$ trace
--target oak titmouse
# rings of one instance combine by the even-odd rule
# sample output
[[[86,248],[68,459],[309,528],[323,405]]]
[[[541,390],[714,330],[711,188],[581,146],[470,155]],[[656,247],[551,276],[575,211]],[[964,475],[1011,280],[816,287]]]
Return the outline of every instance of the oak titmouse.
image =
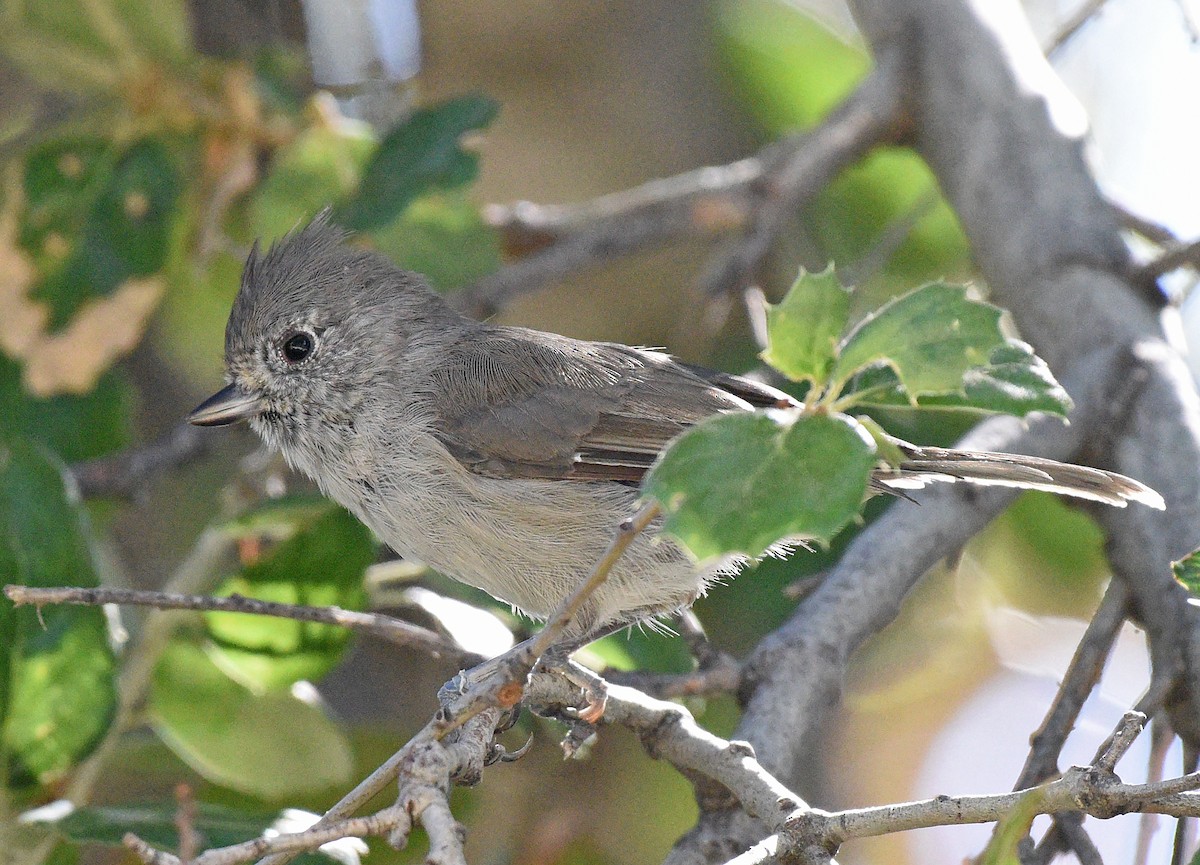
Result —
[[[402,271],[375,253],[345,245],[345,233],[321,216],[263,254],[252,251],[227,325],[225,352],[228,385],[189,416],[196,425],[220,425],[246,419],[263,439],[395,549],[540,618],[548,615],[576,587],[608,546],[613,528],[635,511],[639,481],[666,444],[691,425],[716,413],[795,405],[786,394],[748,379],[686,366],[659,352],[464,319],[414,273]],[[569,635],[576,641],[685,607],[736,564],[698,567],[674,541],[653,531],[638,537],[591,599]],[[1157,493],[1121,475],[1034,458],[911,446],[896,440],[908,461],[875,475],[874,487],[908,489],[930,480],[961,480],[1042,489],[1119,505],[1131,500],[1162,507]]]

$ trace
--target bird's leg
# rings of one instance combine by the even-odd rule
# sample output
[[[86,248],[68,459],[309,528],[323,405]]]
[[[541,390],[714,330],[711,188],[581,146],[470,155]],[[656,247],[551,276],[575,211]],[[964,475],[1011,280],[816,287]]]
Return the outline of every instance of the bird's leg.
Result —
[[[623,624],[613,624],[582,637],[569,638],[553,645],[539,658],[530,657],[533,640],[527,640],[498,656],[459,673],[439,690],[438,698],[445,715],[451,715],[476,699],[482,698],[506,708],[516,704],[504,698],[511,694],[514,701],[518,700],[525,684],[525,672],[531,664],[535,670],[559,675],[583,691],[586,701],[583,707],[567,709],[565,720],[573,722],[573,726],[586,727],[589,735],[603,715],[607,699],[607,683],[601,676],[570,658],[571,654],[589,643],[627,627]],[[582,730],[573,730],[573,737],[582,741],[587,737]]]
[[[722,653],[710,642],[702,624],[691,609],[687,608],[678,613],[680,635],[685,642],[699,670],[704,671],[720,664],[723,659]]]
[[[568,710],[568,715],[593,727],[603,715],[607,701],[607,682],[598,674],[570,658],[571,654],[594,638],[589,637],[586,642],[574,641],[566,641],[552,646],[543,655],[535,669],[542,671],[556,673],[583,691],[586,702],[582,708]]]
[[[505,652],[468,669],[462,670],[439,689],[438,699],[444,713],[451,715],[471,701],[472,696],[478,695],[485,698],[494,697],[493,703],[505,709],[510,708],[519,701],[519,693],[514,695],[518,699],[506,700],[507,694],[500,693],[509,685],[516,684],[522,692],[530,668],[537,658],[529,657],[533,639],[528,639],[516,645]]]

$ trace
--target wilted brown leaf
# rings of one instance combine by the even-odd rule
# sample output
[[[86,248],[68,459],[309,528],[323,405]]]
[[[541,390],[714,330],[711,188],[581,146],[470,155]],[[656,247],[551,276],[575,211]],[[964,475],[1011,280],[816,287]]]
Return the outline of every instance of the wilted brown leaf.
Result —
[[[29,299],[28,293],[36,275],[36,269],[17,244],[17,213],[19,205],[19,187],[15,173],[9,173],[5,197],[7,205],[0,214],[0,351],[14,358],[22,357],[30,345],[45,329],[49,311],[43,306]]]
[[[48,332],[49,309],[29,296],[38,274],[34,265],[17,244],[18,216],[21,201],[19,180],[10,173],[5,196],[6,205],[0,213],[0,352],[23,363],[23,384],[34,396],[47,397],[62,393],[86,393],[93,388],[102,373],[139,343],[149,317],[162,297],[165,282],[159,277],[125,281],[112,295],[85,303],[63,330]]]
[[[24,384],[36,396],[46,397],[59,393],[85,393],[94,387],[99,377],[118,358],[132,350],[139,342],[149,317],[156,307],[164,291],[164,281],[160,276],[126,281],[111,296],[87,302],[61,331],[42,335],[25,353]]]

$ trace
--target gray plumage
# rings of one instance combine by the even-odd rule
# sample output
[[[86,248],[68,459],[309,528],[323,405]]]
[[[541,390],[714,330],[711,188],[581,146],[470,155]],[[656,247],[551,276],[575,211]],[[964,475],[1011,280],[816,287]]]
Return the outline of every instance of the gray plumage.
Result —
[[[666,443],[693,424],[716,413],[795,405],[787,395],[751,380],[683,365],[660,352],[476,322],[457,314],[415,274],[401,271],[381,256],[345,244],[345,235],[322,216],[262,254],[254,248],[226,330],[227,388],[195,411],[192,421],[214,425],[247,418],[263,439],[400,553],[489,592],[534,617],[545,617],[576,586],[608,545],[614,526],[634,512],[640,480]],[[872,482],[876,489],[910,489],[931,481],[965,481],[1048,490],[1122,506],[1129,500],[1162,506],[1155,493],[1121,475],[1025,457],[918,447],[895,441],[909,459],[897,468],[881,468]],[[574,638],[690,605],[714,580],[737,571],[736,560],[697,567],[672,540],[652,531],[636,540],[584,611]]]

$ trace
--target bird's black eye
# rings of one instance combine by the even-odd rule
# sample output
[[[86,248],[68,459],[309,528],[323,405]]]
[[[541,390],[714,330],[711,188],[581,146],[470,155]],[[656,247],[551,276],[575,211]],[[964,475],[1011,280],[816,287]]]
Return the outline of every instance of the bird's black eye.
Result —
[[[315,344],[313,335],[304,331],[297,331],[285,337],[281,344],[280,351],[286,361],[293,364],[303,361],[311,354]]]

